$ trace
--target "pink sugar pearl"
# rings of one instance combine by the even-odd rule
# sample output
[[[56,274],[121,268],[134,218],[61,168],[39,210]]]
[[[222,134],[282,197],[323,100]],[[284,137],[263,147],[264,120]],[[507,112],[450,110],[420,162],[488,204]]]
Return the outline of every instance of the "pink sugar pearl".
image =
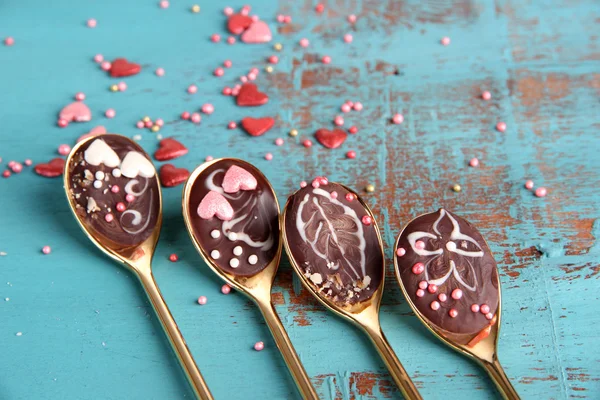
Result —
[[[211,41],[216,43],[221,41],[221,37],[220,35],[215,33],[216,34],[211,35]]]
[[[455,309],[450,309],[448,313],[452,319],[453,318],[454,318],[458,316],[458,311]]]
[[[279,60],[278,56],[274,55],[272,55],[268,58],[268,62],[272,64],[276,64],[280,61]]]
[[[310,43],[308,39],[304,38],[302,38],[299,42],[299,43],[301,47],[306,48],[308,47]]]
[[[145,127],[150,128],[153,126],[153,122],[150,120],[146,121],[145,120],[144,125]]]
[[[193,113],[190,119],[193,123],[198,124],[201,122],[201,115],[198,113]]]
[[[490,307],[486,304],[482,304],[480,307],[480,311],[482,314],[486,314],[490,312]]]
[[[5,178],[9,178],[11,176],[11,172],[9,170],[5,170],[4,172],[3,170],[2,176]]]
[[[88,19],[87,22],[87,26],[90,28],[95,28],[97,25],[97,21],[94,19]]]
[[[355,199],[355,195],[352,193],[347,193],[345,196],[346,200],[350,202],[354,200]]]
[[[231,36],[229,36],[226,41],[227,41],[228,45],[229,43],[230,45],[235,44],[236,40],[235,37]]]
[[[233,8],[229,7],[225,7],[223,11],[224,15],[229,16],[231,16],[234,12]]]
[[[225,284],[221,287],[221,292],[224,294],[229,294],[231,291],[231,287],[229,285]]]
[[[345,34],[343,38],[344,42],[349,43],[351,43],[353,40],[353,36],[350,34]]]
[[[301,181],[300,183],[300,187],[303,188],[305,188],[307,186],[307,182],[305,181]]]
[[[134,201],[135,200],[135,196],[131,194],[127,194],[125,198],[128,203],[130,203]]]
[[[344,103],[340,108],[342,112],[347,113],[351,110],[350,104],[349,106],[347,103]]]
[[[320,13],[322,13],[323,12],[325,8],[324,4],[320,3],[318,3],[315,7],[315,12]]]
[[[264,344],[261,340],[260,342],[256,342],[254,346],[254,349],[257,351],[262,351],[264,348]]]
[[[435,311],[439,310],[440,306],[440,303],[438,301],[434,301],[430,303],[430,308]]]
[[[215,69],[213,73],[215,76],[220,77],[224,75],[224,71],[223,68],[219,67]]]
[[[111,69],[112,65],[111,63],[107,61],[103,61],[102,63],[101,61],[101,69],[105,71],[107,71]]]
[[[127,84],[124,82],[119,82],[117,85],[117,86],[120,92],[121,91],[125,91],[127,88]]]
[[[531,190],[534,186],[534,182],[531,180],[527,180],[525,184],[525,188],[529,190]]]
[[[351,15],[348,15],[347,19],[349,23],[354,24],[356,22],[357,18],[357,16],[353,14],[349,14]]]
[[[443,37],[441,40],[441,44],[445,46],[448,46],[449,45],[451,41],[449,37]]]
[[[248,77],[246,76],[242,76],[239,78],[242,83],[246,83],[248,81]]]
[[[62,128],[66,127],[67,125],[68,127],[68,121],[64,119],[60,119],[57,121],[57,125]]]
[[[257,75],[253,73],[249,73],[247,76],[248,80],[253,81],[257,78]]]
[[[428,292],[432,294],[437,292],[438,288],[438,286],[434,284],[429,284],[427,288]]]
[[[483,91],[481,95],[482,99],[487,101],[491,99],[491,97],[492,97],[490,92],[488,91]]]
[[[213,157],[209,155],[210,156],[206,156],[205,158],[205,162],[208,162],[213,160],[214,159]]]
[[[267,153],[265,154],[265,158],[267,161],[271,161],[273,158],[273,154],[271,153]]]
[[[443,293],[440,293],[438,296],[438,300],[441,302],[445,302],[447,299],[447,295]]]
[[[325,64],[330,64],[332,60],[330,56],[326,55],[322,57],[322,63]]]
[[[169,1],[165,0],[163,0],[159,2],[159,6],[164,9],[168,8],[169,6]]]
[[[23,167],[21,163],[16,163],[16,162],[10,167],[12,171],[12,172],[16,173],[20,173],[22,171]]]
[[[105,116],[108,118],[114,118],[116,115],[116,111],[113,109],[108,109],[107,111],[106,109]]]
[[[254,67],[250,69],[250,73],[254,74],[259,75],[260,70],[258,68]]]
[[[232,64],[232,61],[230,60],[226,60],[223,62],[223,66],[227,68],[231,68]]]
[[[158,68],[155,70],[155,74],[160,77],[164,76],[165,74],[165,70],[162,68]]]
[[[116,207],[117,211],[121,212],[125,211],[126,207],[124,203],[120,202],[118,203],[117,203],[115,207]]]
[[[188,120],[190,117],[190,113],[186,111],[185,111],[180,115],[181,119],[186,120]]]
[[[363,108],[363,104],[360,102],[354,102],[352,106],[355,111],[361,111]]]
[[[477,158],[473,158],[469,161],[469,165],[472,167],[476,167],[479,166],[479,160]]]
[[[403,123],[404,119],[403,115],[398,113],[394,115],[393,114],[392,122],[397,125]]]
[[[155,122],[156,125],[160,127],[164,126],[164,120],[160,118],[158,118]]]
[[[232,121],[228,123],[228,129],[235,129],[237,127],[237,123],[233,121]]]
[[[104,58],[102,54],[97,54],[94,56],[94,60],[96,63],[100,63],[104,61]]]
[[[42,249],[42,253],[45,254],[50,254],[51,252],[51,247],[49,246],[44,246]]]
[[[307,148],[313,147],[312,146],[313,144],[311,140],[307,139],[303,141],[303,146]]]
[[[405,249],[400,247],[400,248],[397,249],[396,254],[399,257],[401,257],[405,255],[406,254],[406,250]]]
[[[188,85],[187,92],[191,94],[195,94],[197,91],[197,86],[195,85],[190,85],[189,87]]]
[[[284,21],[284,15],[280,14],[276,16],[278,17],[276,18],[279,23],[283,23]]]
[[[418,289],[416,292],[416,296],[419,297],[423,297],[425,295],[425,291],[422,289]]]
[[[71,147],[67,144],[60,144],[58,148],[58,152],[59,154],[64,156],[69,154],[71,150]]]
[[[229,87],[224,87],[222,91],[222,94],[228,96],[230,96],[232,93],[232,89]]]
[[[119,193],[120,189],[118,185],[113,185],[111,188],[111,192],[114,193]],[[118,208],[118,203],[117,205],[117,210]]]
[[[412,270],[413,274],[418,275],[422,273],[425,269],[425,265],[423,263],[419,262],[418,262],[413,265]]]
[[[485,318],[489,320],[493,319],[493,314],[491,313],[487,313],[485,316]]]
[[[456,300],[458,300],[463,297],[463,293],[461,289],[454,289],[451,294],[451,297]]]
[[[540,187],[535,190],[535,195],[538,197],[545,197],[547,194],[547,189],[543,187]]]
[[[425,243],[422,241],[419,240],[415,242],[415,248],[419,249],[420,250],[424,249],[425,247]]]
[[[207,302],[207,297],[205,296],[200,296],[197,300],[198,304],[201,305],[205,305]]]
[[[75,100],[80,101],[86,100],[85,99],[85,94],[82,92],[77,92],[75,96]]]
[[[105,215],[105,221],[109,223],[113,221],[114,220],[114,216],[110,213],[109,213]]]
[[[214,107],[212,104],[208,103],[207,103],[203,105],[201,109],[203,113],[208,114],[212,114],[214,111]]]
[[[14,41],[15,42],[13,37],[7,37],[4,39],[4,43],[6,46],[10,46],[14,45]]]
[[[284,140],[281,138],[277,138],[274,143],[278,146],[282,146],[284,144]]]
[[[507,126],[505,122],[498,122],[496,125],[496,129],[500,132],[505,132]]]
[[[477,304],[472,304],[470,309],[471,309],[472,312],[476,313],[480,311],[480,306]]]
[[[340,126],[344,125],[344,121],[343,117],[339,116],[336,116],[334,119],[334,124],[338,126]]]
[[[361,219],[362,223],[367,226],[372,224],[372,218],[368,215],[364,215]]]
[[[349,159],[355,159],[356,157],[356,152],[353,150],[351,150],[346,153],[346,157]]]
[[[31,166],[32,164],[32,160],[30,159],[26,159],[24,162],[25,165],[27,166]]]

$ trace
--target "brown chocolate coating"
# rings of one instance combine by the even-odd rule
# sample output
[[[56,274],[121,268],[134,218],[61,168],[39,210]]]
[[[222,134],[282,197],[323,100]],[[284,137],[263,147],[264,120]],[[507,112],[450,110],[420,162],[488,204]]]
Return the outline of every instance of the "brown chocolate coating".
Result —
[[[240,276],[252,276],[266,268],[276,255],[279,248],[280,239],[279,224],[279,211],[275,197],[269,183],[263,175],[251,164],[241,160],[223,159],[207,167],[194,181],[189,198],[189,216],[195,236],[207,255],[219,268],[228,273]],[[232,221],[222,221],[216,215],[209,219],[204,219],[200,217],[197,211],[199,204],[210,191],[215,189],[228,201],[234,211]],[[222,187],[224,177],[229,168],[235,165],[250,173],[257,181],[256,190],[240,190],[235,193],[226,193]],[[240,264],[235,268],[231,266],[230,261],[235,258]],[[242,250],[241,255],[237,255],[233,252],[239,245]],[[232,241],[229,237],[230,232],[236,233],[237,239]],[[215,258],[211,255],[214,250],[219,251],[219,257]],[[213,230],[220,234],[217,238],[212,237]],[[251,263],[251,256],[256,256],[256,263]]]
[[[158,181],[156,177],[147,178],[140,176],[129,178],[122,175],[117,177],[113,173],[116,167],[108,167],[103,164],[96,166],[87,163],[84,156],[85,152],[95,140],[102,140],[115,151],[121,161],[130,152],[138,152],[150,160],[141,147],[129,139],[120,135],[106,134],[90,140],[83,144],[73,156],[68,167],[68,172],[70,179],[69,193],[75,204],[75,210],[79,218],[87,228],[94,231],[105,239],[123,247],[129,247],[139,245],[151,235],[157,223],[160,211],[159,190]],[[134,202],[127,202],[125,198],[127,194],[126,190],[128,183],[131,191],[144,193],[135,196]],[[102,185],[99,189],[94,187],[94,182],[98,180],[96,174],[99,170],[103,173]],[[122,213],[116,209],[117,203],[122,203],[127,207]],[[107,222],[106,217],[107,213],[113,216],[112,222]],[[111,190],[114,185],[119,186],[119,190],[116,194]],[[142,219],[136,219],[137,212]],[[139,182],[135,184],[129,183],[135,180]]]
[[[367,225],[362,222],[363,216],[369,215],[367,211],[357,199],[353,198],[349,201],[346,196],[350,191],[338,184],[330,182],[317,188],[309,185],[299,190],[290,197],[286,211],[284,224],[290,255],[309,281],[326,297],[340,305],[352,305],[370,299],[382,282],[384,270],[384,261],[380,243],[374,224]],[[331,197],[332,192],[338,193],[336,198]]]
[[[499,301],[498,274],[495,260],[486,242],[477,229],[464,219],[441,208],[438,212],[423,215],[410,222],[401,233],[395,254],[400,275],[405,289],[410,299],[424,317],[443,330],[457,334],[476,334],[492,322],[481,312],[474,312],[470,309],[474,303],[479,306],[488,305],[492,317],[497,313]],[[419,284],[423,281],[437,285],[436,293],[430,293],[429,286],[421,290],[422,297],[418,297]],[[417,263],[423,263],[424,270],[420,273],[412,268]],[[462,297],[456,299],[451,295],[458,288],[462,293]],[[398,247],[404,249],[406,253],[402,257],[397,254]],[[433,310],[431,305],[436,300],[440,306],[438,310]],[[454,318],[450,314],[450,310],[455,310],[459,313]],[[445,301],[440,300],[441,293],[447,297]],[[419,250],[419,242],[425,245]]]

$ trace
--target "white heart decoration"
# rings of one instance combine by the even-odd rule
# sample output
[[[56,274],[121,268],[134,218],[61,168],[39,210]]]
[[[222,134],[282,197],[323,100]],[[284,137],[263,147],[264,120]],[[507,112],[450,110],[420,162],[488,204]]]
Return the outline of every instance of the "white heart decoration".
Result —
[[[117,167],[120,163],[120,158],[116,153],[111,147],[107,145],[105,141],[100,139],[95,139],[92,143],[84,152],[84,157],[85,161],[91,165],[97,166],[101,164],[105,165],[112,168]]]
[[[120,169],[123,176],[130,178],[134,178],[139,175],[146,178],[152,178],[155,174],[155,169],[153,165],[145,156],[138,152],[134,151],[129,151],[126,155],[122,161]]]

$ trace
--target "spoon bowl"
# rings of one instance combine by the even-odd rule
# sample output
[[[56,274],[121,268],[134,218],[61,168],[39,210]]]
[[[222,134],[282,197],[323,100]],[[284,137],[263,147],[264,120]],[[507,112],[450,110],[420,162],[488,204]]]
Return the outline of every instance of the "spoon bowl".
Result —
[[[422,399],[419,393],[382,332],[379,320],[379,311],[384,287],[385,271],[383,242],[372,211],[356,193],[344,185],[328,182],[326,178],[318,177],[313,182],[290,196],[284,208],[283,218],[283,241],[291,263],[305,288],[328,309],[358,326],[369,336],[404,396],[409,399]]]
[[[197,397],[201,399],[212,399],[210,392],[161,294],[152,274],[151,262],[160,233],[162,222],[162,198],[159,180],[151,160],[139,145],[124,136],[112,134],[104,134],[90,137],[78,143],[72,150],[65,163],[64,186],[69,204],[78,223],[88,237],[101,251],[133,272],[142,284],[169,340]]]
[[[282,249],[280,234],[279,204],[275,192],[267,179],[258,169],[248,162],[233,158],[222,158],[205,163],[196,168],[189,177],[183,189],[182,203],[184,220],[189,234],[195,247],[209,267],[228,284],[254,301],[263,315],[278,347],[304,399],[319,399],[274,308],[271,298],[272,285],[278,268]]]
[[[499,363],[497,355],[497,346],[501,316],[501,295],[500,282],[495,263],[487,242],[475,227],[460,217],[441,208],[437,213],[424,214],[413,219],[403,229],[396,240],[394,262],[396,276],[406,299],[418,318],[436,337],[455,350],[474,360],[486,370],[505,399],[520,399]]]

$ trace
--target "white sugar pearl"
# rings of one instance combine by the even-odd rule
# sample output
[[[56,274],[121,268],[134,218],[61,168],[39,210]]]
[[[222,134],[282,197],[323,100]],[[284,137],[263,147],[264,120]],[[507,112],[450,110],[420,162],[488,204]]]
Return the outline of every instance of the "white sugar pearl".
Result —
[[[457,247],[456,248],[456,243],[452,242],[447,242],[446,245],[447,250],[451,251],[455,251]]]
[[[250,255],[248,258],[248,263],[252,265],[255,265],[257,263],[258,259],[259,258],[255,255]]]
[[[101,188],[103,184],[103,182],[99,180],[95,180],[93,184],[93,186],[97,189]]]
[[[102,171],[97,171],[95,174],[96,179],[99,180],[103,180],[105,176],[104,172]]]
[[[228,235],[228,239],[232,241],[238,240],[237,239],[237,233],[233,232],[230,232]]]
[[[211,237],[215,239],[220,237],[220,231],[218,230],[212,230],[210,234],[211,234]]]
[[[237,268],[239,265],[239,260],[236,258],[232,258],[229,263],[232,268]]]
[[[215,259],[219,259],[220,257],[220,252],[217,250],[212,250],[211,255],[212,258]]]
[[[119,168],[115,168],[114,170],[113,168],[112,175],[117,178],[121,177],[121,170]]]
[[[238,256],[242,255],[243,251],[243,250],[241,246],[236,246],[233,250],[234,255]]]

